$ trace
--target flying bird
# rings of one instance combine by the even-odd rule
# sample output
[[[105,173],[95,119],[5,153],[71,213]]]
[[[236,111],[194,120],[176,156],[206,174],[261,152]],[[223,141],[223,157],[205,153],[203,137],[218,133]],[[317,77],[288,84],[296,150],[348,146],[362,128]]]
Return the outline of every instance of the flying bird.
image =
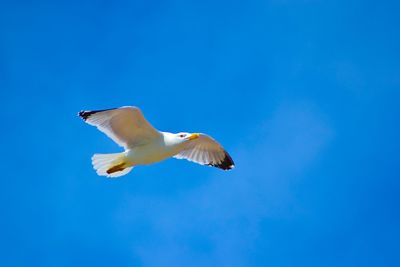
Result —
[[[117,108],[91,111],[81,111],[77,114],[87,123],[96,127],[120,146],[124,148],[124,152],[109,154],[94,154],[92,157],[92,164],[98,175],[110,177],[118,177],[129,173],[135,166],[152,164],[163,160],[172,157],[179,159],[185,159],[203,165],[213,166],[225,170],[229,170],[234,168],[234,163],[231,157],[220,144],[211,137],[205,134],[199,133],[186,133],[188,132],[172,133],[159,131],[152,126],[145,118],[139,108],[131,106]]]

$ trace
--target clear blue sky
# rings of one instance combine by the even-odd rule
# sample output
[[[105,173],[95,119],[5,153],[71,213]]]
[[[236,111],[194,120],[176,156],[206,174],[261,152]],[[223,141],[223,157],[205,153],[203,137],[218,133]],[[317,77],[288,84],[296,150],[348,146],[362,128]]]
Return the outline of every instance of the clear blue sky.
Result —
[[[400,33],[399,1],[320,1],[316,0],[226,1],[148,1],[2,1],[0,5],[0,91],[1,113],[0,256],[0,266],[308,266],[400,266],[400,156]],[[152,124],[160,130],[206,132],[220,141],[236,161],[236,170],[228,172],[172,159],[152,166],[135,168],[128,176],[113,180],[97,176],[90,165],[91,154],[118,152],[120,148],[96,129],[83,123],[76,115],[79,110],[111,108],[125,105],[138,105]]]

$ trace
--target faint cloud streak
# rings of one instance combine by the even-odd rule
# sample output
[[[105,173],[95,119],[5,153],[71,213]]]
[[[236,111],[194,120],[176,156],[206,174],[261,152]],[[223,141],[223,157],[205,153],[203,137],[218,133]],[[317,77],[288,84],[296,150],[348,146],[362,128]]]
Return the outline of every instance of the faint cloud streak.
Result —
[[[296,204],[295,197],[290,190],[301,179],[307,179],[303,173],[318,157],[332,137],[332,130],[317,110],[310,104],[282,104],[269,119],[262,123],[258,129],[248,135],[248,139],[234,151],[237,168],[229,173],[218,172],[210,182],[183,195],[175,201],[155,197],[127,196],[126,202],[117,214],[118,225],[126,225],[120,232],[133,239],[132,243],[133,251],[145,266],[246,266],[251,258],[251,253],[261,231],[268,231],[259,226],[264,220],[289,220],[303,211]],[[147,238],[134,238],[132,228],[139,224],[146,225],[144,231]]]

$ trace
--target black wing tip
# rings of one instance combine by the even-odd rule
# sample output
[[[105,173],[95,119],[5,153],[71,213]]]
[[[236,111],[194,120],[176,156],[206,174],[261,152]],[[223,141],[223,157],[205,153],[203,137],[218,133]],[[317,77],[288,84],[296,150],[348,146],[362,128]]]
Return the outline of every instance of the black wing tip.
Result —
[[[97,112],[91,111],[80,111],[78,114],[78,116],[82,118],[85,121],[93,114]]]
[[[117,108],[113,108],[109,109],[98,110],[90,111],[83,111],[83,110],[78,113],[78,116],[82,118],[85,121],[92,115],[96,113],[103,112],[103,111],[107,111],[116,109]]]
[[[235,166],[235,165],[230,155],[226,152],[225,151],[225,156],[222,162],[221,162],[217,164],[213,163],[207,164],[210,166],[219,168],[226,171],[233,169]]]

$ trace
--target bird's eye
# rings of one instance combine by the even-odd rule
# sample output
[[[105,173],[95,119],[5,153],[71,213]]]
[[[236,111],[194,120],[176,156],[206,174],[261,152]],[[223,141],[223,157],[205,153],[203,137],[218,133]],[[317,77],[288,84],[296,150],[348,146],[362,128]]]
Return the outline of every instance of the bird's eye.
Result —
[[[185,137],[185,134],[180,134],[179,137],[181,137],[181,138]]]

